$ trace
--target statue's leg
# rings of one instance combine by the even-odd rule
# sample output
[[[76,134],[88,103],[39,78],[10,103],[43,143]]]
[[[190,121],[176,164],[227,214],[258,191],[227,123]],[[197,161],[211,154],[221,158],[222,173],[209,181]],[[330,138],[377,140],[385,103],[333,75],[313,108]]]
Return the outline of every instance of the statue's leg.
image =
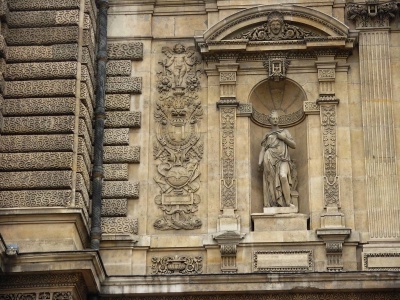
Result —
[[[284,197],[283,204],[284,205],[281,205],[286,207],[290,205],[291,201],[290,187],[288,177],[287,177],[289,173],[289,166],[288,162],[282,162],[280,166],[279,174],[281,183],[282,192]]]

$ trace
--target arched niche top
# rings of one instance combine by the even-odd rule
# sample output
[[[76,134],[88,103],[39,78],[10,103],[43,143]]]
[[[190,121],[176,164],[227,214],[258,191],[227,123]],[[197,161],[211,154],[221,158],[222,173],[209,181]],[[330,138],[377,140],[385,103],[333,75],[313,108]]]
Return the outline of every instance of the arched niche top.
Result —
[[[314,48],[342,48],[353,49],[355,40],[349,37],[349,28],[344,24],[338,20],[328,15],[313,9],[296,5],[263,5],[241,11],[230,16],[214,25],[201,36],[195,37],[196,42],[202,53],[225,51],[268,51],[293,49],[304,50]],[[268,33],[264,39],[267,26],[270,31],[270,22],[272,18],[279,19],[283,27],[281,35],[271,39]],[[254,30],[261,32],[258,36],[262,38],[254,39],[255,34],[244,34]]]

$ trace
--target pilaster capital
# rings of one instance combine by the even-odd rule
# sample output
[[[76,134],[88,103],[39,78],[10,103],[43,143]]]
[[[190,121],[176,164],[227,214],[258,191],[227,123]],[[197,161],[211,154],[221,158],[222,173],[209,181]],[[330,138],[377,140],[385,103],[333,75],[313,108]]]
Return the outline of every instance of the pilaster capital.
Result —
[[[366,0],[365,4],[357,3],[351,3],[347,4],[346,9],[347,18],[356,22],[357,29],[382,28],[389,27],[390,20],[394,18],[398,10],[397,1],[392,1],[384,3],[379,3],[379,0]]]

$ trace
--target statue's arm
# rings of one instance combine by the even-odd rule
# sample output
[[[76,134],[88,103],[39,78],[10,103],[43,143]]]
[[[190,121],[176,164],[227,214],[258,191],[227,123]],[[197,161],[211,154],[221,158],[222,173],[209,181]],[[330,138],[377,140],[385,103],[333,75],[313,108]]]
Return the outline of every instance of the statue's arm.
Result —
[[[296,148],[296,144],[295,142],[288,131],[284,132],[286,133],[278,133],[277,136],[280,140],[284,141],[290,148],[294,149]]]
[[[264,156],[266,150],[264,146],[262,146],[259,156],[259,160],[258,164],[259,168],[262,168],[263,164]]]

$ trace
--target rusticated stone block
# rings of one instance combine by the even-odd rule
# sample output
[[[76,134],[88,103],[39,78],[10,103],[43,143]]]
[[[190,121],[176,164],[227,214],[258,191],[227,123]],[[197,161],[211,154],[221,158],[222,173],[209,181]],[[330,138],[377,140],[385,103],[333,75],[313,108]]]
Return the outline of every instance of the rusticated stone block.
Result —
[[[23,99],[8,99],[4,101],[3,110],[4,115],[9,116],[17,116],[24,115],[22,116],[33,115],[49,115],[56,114],[54,115],[65,114],[73,114],[75,109],[75,98],[25,98]]]
[[[107,66],[107,71],[106,69],[107,76],[130,76],[132,71],[132,62],[129,60],[114,60],[116,61],[110,60],[112,61],[108,61]]]
[[[140,94],[142,90],[142,78],[140,77],[108,77],[106,83],[106,93],[113,94],[122,94],[126,93],[135,94]]]
[[[94,139],[93,132],[93,128],[90,127],[90,128],[85,125],[87,124],[83,121],[85,120],[80,119],[79,122],[79,135],[83,136],[85,140],[86,140],[89,142],[93,142],[93,137]],[[90,147],[87,148],[90,149]]]
[[[0,136],[0,152],[24,152],[47,151],[73,151],[73,135],[28,135],[8,136]]]
[[[0,170],[6,171],[23,170],[42,170],[49,169],[47,170],[58,169],[71,169],[73,164],[73,152],[42,152],[40,153],[0,153]]]
[[[80,107],[80,111],[79,116],[85,123],[88,128],[90,128],[91,131],[93,131],[93,125],[91,116],[89,114],[88,110],[85,105],[81,104]]]
[[[90,90],[89,92],[88,85],[85,83],[87,82],[82,82],[81,87],[80,94],[80,98],[85,101],[89,104],[95,107],[95,100],[94,95],[91,95]]]
[[[122,146],[125,145],[129,145],[129,129],[127,128],[124,128],[120,129],[105,129],[104,134],[104,145],[110,146],[113,145],[118,145]]]
[[[0,172],[0,189],[6,190],[27,189],[52,189],[57,188],[61,189],[66,188],[71,188],[72,180],[72,171],[34,171],[30,172]]]
[[[139,163],[140,161],[140,147],[138,146],[105,146],[104,149],[104,163]]]
[[[132,42],[130,43],[109,43],[108,46],[108,58],[111,60],[125,59],[128,60],[142,60],[143,58],[143,43],[139,42]]]
[[[115,217],[113,218],[102,218],[101,223],[101,229],[103,234],[137,234],[138,230],[138,223],[137,219],[130,218],[124,217]]]
[[[64,96],[74,96],[75,94],[76,80],[49,80],[27,81],[14,81],[6,82],[5,87],[5,91],[4,96],[10,98],[18,98],[41,97]]]
[[[32,11],[24,11],[10,12],[8,19],[8,26],[11,28],[24,28],[51,27],[55,26],[66,25],[79,25],[79,9],[73,10],[54,10]]]
[[[104,217],[125,217],[127,214],[127,199],[103,199],[102,204],[102,211],[101,215]]]
[[[4,133],[12,134],[13,133],[19,134],[30,133],[69,133],[73,131],[74,127],[74,116],[59,116],[49,117],[36,116],[34,117],[6,117],[4,120]]]
[[[91,165],[86,165],[86,164],[82,155],[78,155],[77,160],[77,170],[82,176],[85,184],[90,190],[90,184],[91,182],[90,177]]]
[[[76,181],[76,189],[79,193],[80,191],[85,202],[86,203],[90,202],[89,201],[89,191],[88,193],[89,186],[86,186],[86,185],[83,178],[82,174],[78,173],[77,172]]]
[[[54,44],[73,43],[77,43],[78,39],[79,30],[78,26],[70,26],[66,27],[57,27],[35,28],[27,28],[9,29],[8,35],[6,36],[6,40],[7,44],[12,46],[25,45],[49,45]]]
[[[58,44],[60,45],[44,46],[17,46],[7,47],[7,62],[21,62],[44,61],[76,61],[78,58],[78,48],[77,44]]]
[[[85,163],[89,171],[90,169],[91,171],[91,155],[86,147],[86,145],[82,137],[79,138],[78,147],[78,154],[82,156]]]
[[[128,94],[107,94],[106,97],[105,106],[108,111],[120,110],[124,111],[125,110],[130,110],[130,100],[131,96]]]
[[[128,164],[105,164],[104,167],[104,174],[105,180],[111,181],[115,181],[117,180],[121,181],[128,180]]]
[[[139,112],[124,111],[120,112],[113,111],[111,112],[107,112],[106,115],[106,122],[105,124],[106,128],[119,128],[123,127],[134,128],[140,128],[141,124],[141,113]]]
[[[77,75],[77,62],[43,62],[39,63],[28,63],[8,64],[6,67],[6,71],[5,78],[8,80],[16,80],[39,79],[47,79],[70,78],[75,78]]]
[[[9,13],[8,5],[7,4],[7,0],[1,0],[0,3],[0,17],[2,21],[6,21],[6,18]]]
[[[78,9],[80,4],[80,0],[65,0],[61,1],[57,0],[28,0],[30,1],[22,0],[11,0],[13,1],[8,1],[8,3],[10,10],[22,10],[20,11],[26,10],[30,11],[45,10],[68,9],[73,9],[77,8]]]
[[[64,207],[70,205],[72,197],[72,190],[26,190],[24,191],[0,191],[0,208],[28,207],[53,207],[60,206]]]
[[[0,35],[0,57],[6,57],[6,52],[7,54],[6,50],[7,46],[5,39],[3,35]]]
[[[139,198],[139,183],[137,182],[123,181],[105,181],[103,184],[103,190],[102,192],[103,198],[131,198],[135,199]]]

